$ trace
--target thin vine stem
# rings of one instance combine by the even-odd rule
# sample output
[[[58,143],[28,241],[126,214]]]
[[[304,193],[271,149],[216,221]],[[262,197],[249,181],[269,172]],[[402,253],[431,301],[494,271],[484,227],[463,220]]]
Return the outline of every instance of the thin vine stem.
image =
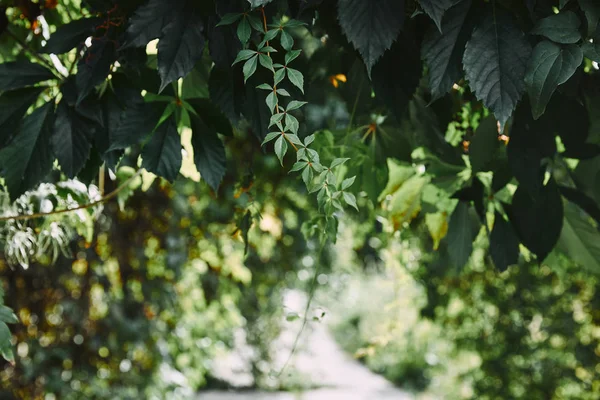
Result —
[[[51,212],[12,216],[4,217],[0,217],[0,222],[13,221],[19,221],[36,219],[50,216],[63,214],[85,209],[88,209],[103,204],[112,199],[129,186],[132,181],[137,178],[143,173],[143,169],[140,169],[117,188],[105,196],[96,201],[92,202],[72,208],[52,211]]]

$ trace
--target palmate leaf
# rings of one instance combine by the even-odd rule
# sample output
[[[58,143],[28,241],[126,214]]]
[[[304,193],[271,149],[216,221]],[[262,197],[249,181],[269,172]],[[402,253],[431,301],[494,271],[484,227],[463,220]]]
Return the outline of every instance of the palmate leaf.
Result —
[[[226,157],[224,145],[213,128],[212,130],[200,117],[190,113],[190,117],[192,132],[192,137],[191,141],[193,148],[195,164],[203,180],[216,192],[226,172]]]
[[[466,0],[456,4],[446,11],[441,21],[441,29],[443,33],[432,27],[428,30],[422,44],[422,57],[428,67],[429,83],[433,99],[437,99],[449,92],[453,85],[463,77],[462,61],[466,44],[470,37],[474,26],[474,19],[467,18],[468,12],[471,6],[471,0]]]
[[[105,81],[110,72],[112,64],[116,61],[117,55],[115,44],[106,38],[102,38],[94,41],[92,45],[87,51],[78,64],[78,71],[76,77],[76,82],[78,90],[77,104],[81,103],[90,93],[96,86]]]
[[[37,83],[49,80],[55,78],[54,74],[44,66],[26,61],[15,61],[0,64],[0,91],[6,91],[35,85]]]
[[[144,147],[142,151],[142,167],[151,172],[166,179],[171,182],[175,180],[181,168],[182,163],[181,140],[177,128],[177,120],[173,112],[169,118],[156,128],[149,141]]]
[[[161,80],[160,92],[170,83],[178,79],[186,76],[194,67],[197,62],[202,58],[205,41],[203,34],[203,24],[201,15],[195,10],[187,7],[174,14],[168,25],[164,27],[162,36],[158,44],[158,69]]]
[[[524,79],[527,63],[531,52],[531,48],[523,33],[518,27],[512,17],[499,9],[495,9],[479,22],[473,33],[472,37],[467,44],[463,60],[464,69],[471,88],[478,99],[482,101],[484,105],[493,111],[500,124],[504,126],[522,95],[525,88]]]
[[[52,137],[52,147],[64,174],[68,177],[72,179],[81,171],[89,157],[90,153],[93,128],[92,124],[77,114],[75,110],[62,101],[57,108],[54,129],[55,131]]]
[[[183,1],[179,0],[172,1],[156,0],[151,0],[137,9],[131,18],[127,29],[125,45],[121,48],[136,47],[141,47],[145,46],[151,41],[160,37],[163,29],[170,18],[172,13],[177,12],[183,5]]]
[[[338,19],[344,33],[361,55],[370,76],[372,68],[385,51],[389,49],[401,30],[404,22],[404,0],[339,0],[338,5]]]
[[[528,65],[525,80],[534,118],[537,119],[545,112],[546,107],[558,85],[565,83],[575,72],[581,64],[583,60],[583,53],[580,47],[576,45],[569,45],[561,46],[549,41],[542,41],[535,46]]]
[[[49,102],[34,111],[24,119],[17,135],[11,143],[0,151],[0,176],[4,177],[11,199],[14,200],[25,192],[41,182],[52,169],[53,159],[50,143],[54,121],[53,102]]]
[[[72,21],[71,22],[60,27],[51,35],[49,40],[40,52],[50,54],[62,54],[67,52],[79,45],[81,43],[95,31],[97,26],[102,23],[103,18],[95,17],[90,18],[84,18]]]
[[[442,19],[446,10],[448,10],[452,5],[456,3],[456,0],[418,0],[421,7],[429,16],[435,23],[440,33],[446,33],[442,27]]]

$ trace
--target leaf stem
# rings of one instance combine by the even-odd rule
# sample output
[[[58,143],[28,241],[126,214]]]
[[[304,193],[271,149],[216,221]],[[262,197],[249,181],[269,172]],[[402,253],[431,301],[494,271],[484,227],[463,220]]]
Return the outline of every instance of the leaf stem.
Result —
[[[131,182],[142,174],[143,169],[140,169],[117,188],[105,196],[96,201],[75,207],[74,208],[58,210],[50,212],[4,217],[0,217],[0,222],[22,220],[29,220],[67,213],[90,208],[103,204],[117,196],[122,191],[128,187]]]
[[[51,70],[51,71],[57,78],[62,79],[60,73],[53,64],[44,58],[37,52],[32,49],[29,45],[14,34],[10,28],[7,28],[5,32],[14,40],[25,50],[29,53],[35,58]]]

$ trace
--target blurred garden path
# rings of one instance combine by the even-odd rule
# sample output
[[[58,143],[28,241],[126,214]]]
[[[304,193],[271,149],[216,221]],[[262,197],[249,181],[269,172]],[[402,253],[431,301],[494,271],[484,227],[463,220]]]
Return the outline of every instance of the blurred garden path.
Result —
[[[292,361],[283,374],[296,374],[301,380],[310,382],[311,386],[319,388],[296,393],[282,392],[275,393],[253,392],[226,392],[220,391],[202,392],[198,395],[197,400],[390,400],[413,400],[415,396],[396,387],[382,377],[374,373],[347,354],[341,349],[327,329],[324,323],[318,322],[312,322],[307,325],[301,338],[300,345]],[[276,358],[276,365],[282,366],[286,362],[302,321],[298,320],[291,323],[286,323],[284,331],[277,345]],[[301,293],[293,291],[287,294],[285,300],[287,310],[302,314],[305,302],[305,296]]]

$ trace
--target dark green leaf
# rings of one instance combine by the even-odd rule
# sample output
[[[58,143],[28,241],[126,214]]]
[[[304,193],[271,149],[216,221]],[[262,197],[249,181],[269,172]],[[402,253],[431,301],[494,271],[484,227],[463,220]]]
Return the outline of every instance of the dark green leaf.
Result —
[[[43,90],[42,88],[24,88],[0,94],[0,148],[2,148],[12,137],[18,128],[18,122],[23,116],[31,105],[37,98]]]
[[[151,172],[166,179],[171,182],[175,180],[178,174],[182,164],[181,141],[177,128],[177,121],[173,113],[169,118],[157,127],[150,140],[144,147],[141,155],[143,160],[142,167]]]
[[[102,18],[96,17],[75,20],[58,28],[50,37],[45,46],[41,49],[41,53],[54,54],[62,54],[67,52],[76,47],[92,35],[98,25],[102,23]]]
[[[370,0],[339,0],[338,5],[338,19],[343,31],[349,40],[360,53],[366,65],[369,76],[371,73],[371,69],[377,61],[392,44],[400,32],[404,22],[404,0],[379,0],[375,2]]]
[[[475,233],[472,228],[470,213],[470,207],[468,203],[460,201],[457,205],[451,216],[449,221],[447,239],[449,256],[452,263],[461,269],[468,261],[472,252]]]
[[[0,174],[4,179],[12,200],[16,199],[25,192],[41,182],[52,169],[53,159],[50,142],[54,122],[53,105],[52,100],[36,110],[25,118],[17,135],[11,143],[0,151]]]
[[[273,72],[274,72],[272,58],[265,54],[260,54],[259,57],[260,64],[264,67]]]
[[[173,1],[155,0],[152,0],[137,9],[135,13],[131,18],[127,28],[126,41],[123,48],[134,47],[145,47],[151,41],[160,37],[163,29],[170,20],[173,13],[177,12],[181,7],[184,2],[177,0]]]
[[[562,47],[549,41],[542,41],[536,45],[528,65],[525,80],[531,104],[533,116],[537,120],[545,111],[546,107],[558,85],[565,83],[574,73],[581,64],[583,60],[583,53],[579,46],[575,45],[567,45]]]
[[[458,3],[448,10],[441,21],[441,29],[443,33],[433,27],[428,30],[422,44],[422,56],[428,68],[429,80],[429,86],[432,92],[433,99],[439,98],[451,90],[453,84],[462,79],[463,73],[462,62],[466,44],[472,34],[474,18],[467,18],[468,12],[471,6],[471,0],[467,0]]]
[[[81,103],[90,93],[95,87],[105,81],[110,72],[112,64],[116,61],[117,55],[114,43],[106,38],[94,40],[92,45],[87,51],[78,65],[78,71],[76,77],[78,92],[77,104]]]
[[[591,219],[577,207],[570,203],[567,203],[564,213],[564,220],[558,244],[558,248],[564,251],[574,261],[595,274],[600,274],[600,233],[597,228],[593,226]]]
[[[509,214],[512,224],[521,240],[522,243],[537,256],[542,262],[554,247],[560,236],[563,225],[563,202],[554,179],[550,179],[546,186],[542,186],[537,195],[533,195],[520,184],[513,197],[512,204]]]
[[[78,175],[88,159],[90,154],[93,126],[76,113],[75,110],[62,101],[57,108],[52,141],[53,150],[61,167],[62,172],[71,179]]]
[[[194,10],[189,10],[186,8],[175,14],[175,17],[164,27],[162,36],[158,44],[158,70],[161,80],[160,92],[170,83],[178,79],[186,76],[194,67],[197,62],[202,58],[205,41],[203,34],[203,24],[201,16]]]
[[[489,171],[497,149],[499,146],[498,131],[497,122],[493,116],[488,116],[480,122],[480,124],[474,136],[471,140],[469,147],[469,156],[473,172]]]
[[[304,92],[304,79],[303,74],[299,71],[295,69],[290,68],[286,68],[287,70],[287,74],[288,78],[292,84],[298,88],[303,94]]]
[[[258,62],[258,55],[255,55],[247,61],[245,63],[243,67],[244,81],[245,83],[256,71]]]
[[[10,362],[14,362],[14,353],[13,355],[11,340],[12,336],[10,331],[8,327],[5,322],[0,322],[0,356],[6,360]]]
[[[469,84],[478,99],[482,101],[485,106],[492,110],[503,127],[520,99],[525,88],[524,80],[526,65],[531,53],[531,48],[524,35],[511,16],[497,9],[480,21],[466,47],[463,62]]]
[[[437,27],[440,32],[446,33],[443,29],[441,24],[442,18],[447,10],[457,1],[454,0],[418,0],[421,7],[429,16],[435,23]]]
[[[204,62],[199,62],[189,74],[184,78],[181,89],[181,99],[204,98],[209,98],[209,93],[208,84],[210,73],[210,69]]]
[[[255,8],[263,6],[271,2],[273,0],[247,0],[250,4],[252,8]]]
[[[358,207],[357,205],[356,198],[353,193],[343,192],[342,194],[345,202],[352,207],[358,211]]]
[[[237,34],[238,38],[243,45],[245,45],[249,40],[251,36],[252,30],[250,24],[245,16],[238,25],[237,30]]]
[[[207,99],[194,99],[189,101],[189,103],[208,127],[216,132],[225,136],[233,136],[233,130],[230,123],[226,117],[212,102]]]
[[[560,193],[568,200],[578,206],[597,222],[600,225],[600,208],[596,202],[592,198],[588,196],[583,192],[574,188],[563,186],[559,186]]]
[[[153,132],[166,106],[160,103],[144,103],[143,100],[132,102],[127,105],[126,109],[114,116],[114,122],[110,127],[111,131],[110,133],[111,141],[107,151],[111,151],[121,149],[125,149],[131,146],[141,143],[143,139]]]
[[[13,310],[6,306],[2,305],[0,305],[0,321],[4,322],[5,323],[18,323],[19,321]]]
[[[600,63],[600,42],[595,42],[593,43],[587,42],[583,44],[581,48],[586,58],[587,58],[598,63]]]
[[[288,51],[292,50],[292,48],[294,44],[294,40],[292,36],[284,30],[281,30],[281,44],[284,49]]]
[[[54,74],[44,66],[26,61],[17,61],[13,62],[8,62],[0,64],[0,92],[31,86],[37,83],[55,78]]]
[[[212,68],[209,79],[209,92],[211,101],[227,116],[229,120],[235,123],[239,121],[245,93],[249,88],[245,87],[241,79],[236,79],[237,74],[230,68],[220,68],[216,66]]]
[[[509,266],[517,263],[520,251],[519,250],[519,240],[510,222],[505,220],[503,216],[498,212],[496,211],[494,220],[494,224],[490,236],[490,242],[489,253],[497,269],[502,272],[506,270]]]
[[[580,8],[584,13],[586,17],[588,26],[588,36],[592,36],[596,33],[598,24],[600,20],[600,3],[596,0],[579,0]]]
[[[286,152],[287,154],[288,145],[284,135],[281,135],[276,141],[274,146],[275,152],[282,166],[283,166],[283,162]]]
[[[228,13],[221,18],[219,22],[216,26],[221,26],[230,25],[238,21],[243,15],[242,13]]]
[[[558,43],[569,44],[577,43],[581,39],[581,35],[579,29],[581,22],[575,13],[571,11],[566,11],[539,20],[530,33],[532,34],[544,36],[553,41]]]
[[[226,172],[226,158],[224,145],[215,131],[208,126],[200,117],[190,114],[192,133],[192,143],[194,154],[194,160],[197,168],[200,173],[203,180],[216,192]]]

